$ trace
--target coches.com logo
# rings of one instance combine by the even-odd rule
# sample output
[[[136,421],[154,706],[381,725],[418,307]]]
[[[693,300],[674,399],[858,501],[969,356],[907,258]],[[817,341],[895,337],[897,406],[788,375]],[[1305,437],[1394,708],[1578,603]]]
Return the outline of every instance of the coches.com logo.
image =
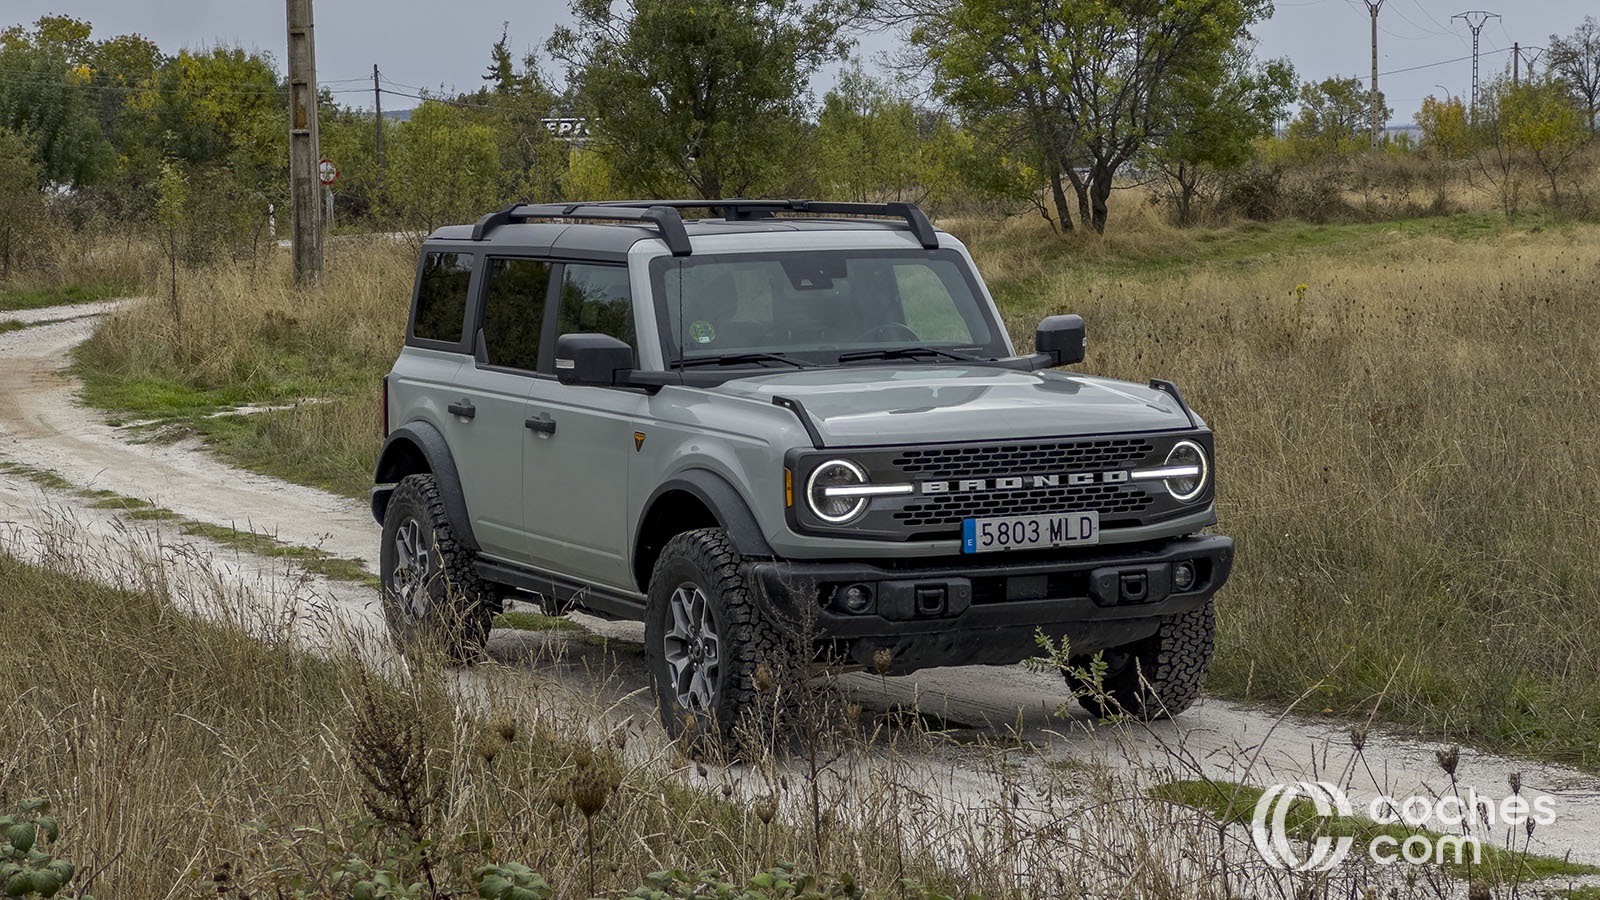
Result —
[[[1251,823],[1251,834],[1254,845],[1265,861],[1275,868],[1301,872],[1317,872],[1332,870],[1347,858],[1354,842],[1353,837],[1320,836],[1313,842],[1306,858],[1302,859],[1290,841],[1288,817],[1296,811],[1297,801],[1303,798],[1310,803],[1310,808],[1319,819],[1329,820],[1337,816],[1349,817],[1354,812],[1346,794],[1335,785],[1320,781],[1272,785],[1263,792],[1255,807]]]
[[[1438,797],[1414,796],[1402,800],[1380,794],[1363,811],[1366,815],[1357,818],[1347,794],[1334,784],[1318,781],[1272,785],[1264,790],[1256,804],[1251,821],[1252,842],[1265,861],[1275,868],[1301,872],[1323,872],[1335,868],[1348,858],[1356,841],[1352,836],[1335,837],[1325,825],[1340,816],[1347,820],[1348,829],[1366,835],[1366,851],[1371,863],[1384,866],[1404,862],[1414,864],[1481,863],[1482,843],[1472,831],[1479,824],[1486,827],[1525,827],[1531,835],[1534,826],[1549,826],[1556,821],[1554,799],[1547,794],[1528,799],[1519,794],[1497,800],[1482,797],[1470,788],[1465,797],[1453,795]],[[1307,843],[1295,837],[1316,834],[1303,858],[1296,845]]]

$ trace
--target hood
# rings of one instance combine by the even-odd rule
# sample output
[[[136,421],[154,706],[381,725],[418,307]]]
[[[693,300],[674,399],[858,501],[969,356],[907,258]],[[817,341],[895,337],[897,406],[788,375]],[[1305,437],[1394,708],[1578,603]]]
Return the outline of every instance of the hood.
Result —
[[[784,372],[730,380],[710,391],[771,403],[776,396],[800,402],[828,447],[1021,439],[1184,429],[1192,427],[1190,419],[1170,395],[1143,385],[1059,372],[1020,372],[993,367],[942,364],[901,366],[877,365]]]

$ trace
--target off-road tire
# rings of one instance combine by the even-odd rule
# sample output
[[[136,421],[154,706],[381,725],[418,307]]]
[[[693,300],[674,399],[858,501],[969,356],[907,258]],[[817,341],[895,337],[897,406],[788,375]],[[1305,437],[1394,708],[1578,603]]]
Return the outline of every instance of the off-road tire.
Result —
[[[760,703],[757,670],[764,662],[773,663],[782,648],[779,630],[752,590],[742,570],[743,559],[724,529],[710,528],[687,531],[668,540],[655,564],[649,584],[645,624],[646,656],[661,722],[671,735],[699,748],[708,743],[729,744],[742,716]],[[675,591],[692,584],[703,591],[718,643],[718,674],[709,709],[687,709],[679,700],[672,670],[668,662],[668,633],[673,628],[671,608]]]
[[[405,477],[393,490],[385,512],[380,552],[380,576],[383,613],[391,638],[403,651],[422,647],[435,648],[451,661],[467,662],[479,657],[488,636],[493,618],[500,610],[499,596],[478,576],[474,567],[476,553],[463,545],[451,526],[433,474],[418,474]],[[402,551],[397,544],[398,535],[411,523],[415,523],[419,549],[426,549],[426,573],[417,587],[408,593],[400,568]],[[406,600],[420,588],[423,610]]]
[[[1070,671],[1066,672],[1068,682],[1077,692],[1080,705],[1099,718],[1124,715],[1143,720],[1153,720],[1175,716],[1187,710],[1198,699],[1214,648],[1215,621],[1213,601],[1208,598],[1204,605],[1191,611],[1164,617],[1156,633],[1140,641],[1105,652],[1106,661],[1117,661],[1098,686],[1085,684]],[[1085,657],[1072,661],[1072,669],[1088,670],[1091,660]]]

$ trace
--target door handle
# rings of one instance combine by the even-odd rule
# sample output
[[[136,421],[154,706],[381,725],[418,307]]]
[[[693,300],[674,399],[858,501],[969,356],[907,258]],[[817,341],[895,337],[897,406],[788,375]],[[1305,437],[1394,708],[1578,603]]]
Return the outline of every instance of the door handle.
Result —
[[[451,403],[447,407],[448,412],[453,415],[469,419],[475,418],[475,405],[468,400],[465,399],[457,403]]]
[[[525,427],[530,430],[548,435],[553,435],[556,430],[556,422],[553,418],[533,417],[525,420]]]

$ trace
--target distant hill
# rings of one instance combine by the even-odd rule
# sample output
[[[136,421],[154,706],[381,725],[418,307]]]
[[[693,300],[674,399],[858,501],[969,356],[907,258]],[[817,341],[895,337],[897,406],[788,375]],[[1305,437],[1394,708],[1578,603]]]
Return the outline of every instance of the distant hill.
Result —
[[[402,122],[409,122],[413,111],[412,109],[404,109],[402,110],[384,110],[383,115],[386,119],[390,119]]]

